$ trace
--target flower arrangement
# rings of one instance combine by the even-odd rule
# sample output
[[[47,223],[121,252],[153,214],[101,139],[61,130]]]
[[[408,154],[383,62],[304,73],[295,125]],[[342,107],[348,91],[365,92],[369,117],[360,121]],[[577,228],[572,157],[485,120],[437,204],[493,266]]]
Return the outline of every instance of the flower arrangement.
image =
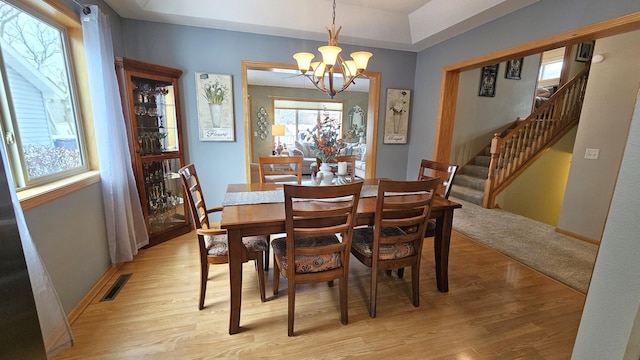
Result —
[[[209,83],[202,87],[204,92],[203,95],[209,104],[220,104],[225,98],[228,90],[226,86],[220,84],[217,79],[213,84]]]
[[[402,90],[402,97],[398,97],[393,100],[392,101],[389,107],[389,110],[393,111],[394,114],[400,114],[406,111],[405,106],[407,102],[404,96],[406,96],[406,92]]]
[[[315,126],[313,129],[309,130],[307,138],[313,142],[311,149],[315,150],[316,156],[321,162],[326,163],[336,159],[341,149],[343,149],[346,145],[342,140],[338,138],[339,132],[339,127],[336,123],[336,119],[331,119],[327,115],[324,120],[322,120],[320,125]]]

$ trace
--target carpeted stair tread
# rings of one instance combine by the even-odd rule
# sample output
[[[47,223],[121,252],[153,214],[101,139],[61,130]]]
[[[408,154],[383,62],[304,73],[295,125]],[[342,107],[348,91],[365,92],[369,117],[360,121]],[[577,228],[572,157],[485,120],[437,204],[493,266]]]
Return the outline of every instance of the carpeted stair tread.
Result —
[[[481,179],[487,179],[489,170],[488,167],[481,166],[475,165],[466,165],[464,168],[464,174],[468,176],[472,176]]]
[[[451,190],[450,196],[453,197],[464,200],[477,205],[482,205],[483,195],[484,195],[483,191],[479,191],[468,187],[453,184]]]
[[[454,179],[453,184],[460,186],[468,187],[475,190],[484,191],[485,181],[486,183],[486,178],[484,179],[464,174],[457,174]]]
[[[480,166],[482,166],[488,168],[490,165],[491,157],[489,156],[476,156],[474,161],[475,165]]]

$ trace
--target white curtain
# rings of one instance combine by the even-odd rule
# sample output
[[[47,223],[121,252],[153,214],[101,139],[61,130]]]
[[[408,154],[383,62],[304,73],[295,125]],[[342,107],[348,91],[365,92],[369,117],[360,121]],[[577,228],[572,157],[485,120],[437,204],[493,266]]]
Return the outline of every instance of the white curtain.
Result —
[[[22,245],[35,302],[40,326],[45,347],[48,358],[73,345],[73,337],[65,313],[49,275],[39,255],[28,230],[22,209],[15,190],[15,185],[9,171],[9,164],[5,148],[0,144],[1,159],[4,165],[6,177]],[[11,294],[4,294],[4,296],[11,296]]]
[[[115,69],[111,33],[107,16],[101,12],[97,6],[91,5],[89,14],[82,14],[82,23],[85,53],[89,78],[92,111],[97,145],[109,248],[112,264],[131,260],[141,247],[148,244],[149,240],[132,169],[126,132]]]

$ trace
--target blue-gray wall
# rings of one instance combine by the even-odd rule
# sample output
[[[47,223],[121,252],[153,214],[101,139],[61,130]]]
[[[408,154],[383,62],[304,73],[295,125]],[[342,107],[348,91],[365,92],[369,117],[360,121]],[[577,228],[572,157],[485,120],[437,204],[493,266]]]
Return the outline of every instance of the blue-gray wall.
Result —
[[[209,204],[221,203],[227,184],[245,182],[245,153],[241,61],[245,60],[294,64],[292,53],[305,50],[315,52],[316,48],[325,43],[287,38],[217,30],[195,27],[173,25],[125,19],[122,23],[127,57],[182,69],[184,73],[180,80],[183,123],[188,160],[197,166]],[[234,106],[236,142],[201,142],[198,138],[196,102],[195,73],[200,71],[222,74],[231,74],[233,78]],[[402,88],[413,89],[413,84],[416,53],[378,49],[369,49],[374,55],[370,61],[368,70],[382,72],[380,118],[384,117],[385,88]],[[409,145],[382,145],[382,133],[379,129],[377,159],[377,176],[402,179],[407,170],[406,161]],[[341,44],[345,54],[361,48]]]

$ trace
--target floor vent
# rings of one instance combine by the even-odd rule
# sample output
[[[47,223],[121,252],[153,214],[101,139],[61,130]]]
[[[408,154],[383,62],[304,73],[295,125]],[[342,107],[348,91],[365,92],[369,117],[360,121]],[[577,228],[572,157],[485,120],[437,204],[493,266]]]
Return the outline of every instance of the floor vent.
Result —
[[[100,301],[109,301],[114,300],[116,296],[126,283],[132,275],[133,274],[121,274],[117,280],[111,287]]]

